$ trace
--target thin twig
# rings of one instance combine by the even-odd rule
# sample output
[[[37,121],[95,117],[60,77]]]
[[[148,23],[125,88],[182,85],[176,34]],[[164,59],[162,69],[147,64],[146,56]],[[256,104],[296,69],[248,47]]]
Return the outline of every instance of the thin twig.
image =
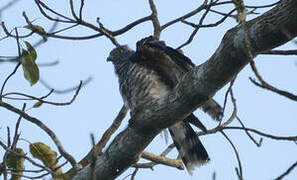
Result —
[[[81,6],[80,4],[79,15],[79,19],[83,20],[82,19],[82,15],[83,16],[82,14],[84,5],[84,0],[81,0],[81,4],[80,2]]]
[[[77,21],[80,21],[82,19],[79,19],[75,12],[73,2],[73,0],[69,0],[70,7],[72,15]]]
[[[151,15],[144,17],[137,20],[133,22],[118,30],[114,31],[113,31],[110,33],[114,36],[120,35],[128,31],[133,28],[137,25],[141,24],[147,21],[151,20]]]
[[[2,11],[6,10],[14,5],[16,4],[14,3],[16,3],[20,0],[14,0],[7,3],[7,4],[0,8],[0,13],[2,13]]]
[[[252,141],[255,145],[256,144],[257,147],[260,147],[262,145],[263,139],[262,137],[259,141],[258,143],[254,138],[249,132],[248,129],[247,131],[243,123],[238,116],[236,118],[244,129],[245,129],[245,132]]]
[[[238,175],[240,180],[244,179],[243,178],[242,167],[240,157],[238,152],[235,146],[229,137],[222,131],[220,131],[224,137],[225,137],[232,147],[236,155],[236,156],[238,163],[239,169],[239,173]]]
[[[181,22],[195,28],[204,28],[215,27],[221,24],[235,11],[237,10],[235,9],[232,10],[222,18],[216,22],[215,23],[207,24],[203,25],[205,24],[196,24],[189,22],[185,20],[182,20]]]
[[[72,104],[74,102],[80,91],[82,86],[82,81],[81,81],[77,89],[76,90],[76,91],[71,100],[67,102],[61,103],[54,102],[43,100],[44,98],[45,97],[41,98],[40,98],[25,94],[21,93],[13,92],[2,95],[2,97],[7,99],[22,100],[37,100],[42,103],[49,104],[57,106],[63,106]],[[10,95],[19,95],[25,97],[29,98],[27,99],[16,98],[6,97]],[[54,92],[54,90],[50,90],[52,91],[50,93]]]
[[[77,91],[79,86],[76,86],[68,88],[61,90],[56,89],[54,88],[42,79],[39,80],[39,81],[43,86],[49,90],[53,90],[54,89],[53,93],[58,94],[63,94],[68,93],[73,91]],[[86,85],[87,84],[92,81],[92,77],[88,77],[86,80],[82,81],[81,85],[80,86],[82,87]]]
[[[261,131],[255,129],[243,127],[234,127],[230,126],[228,127],[223,127],[224,130],[243,130],[252,132],[262,136],[265,137],[276,140],[293,141],[297,141],[297,136],[277,136],[261,132]]]
[[[106,29],[102,23],[100,22],[100,18],[97,18],[97,22],[99,26],[99,31],[107,37],[114,45],[118,47],[119,46],[121,45],[117,42],[116,38],[112,35],[112,34],[110,30]],[[82,24],[86,24],[88,25],[90,24],[83,22],[85,21],[81,21],[84,23]]]
[[[193,32],[191,34],[187,41],[178,47],[177,49],[180,49],[184,47],[192,42],[197,33],[200,28],[201,27],[196,27],[198,28],[195,28]],[[207,6],[207,9],[206,7],[205,11],[199,21],[199,25],[202,25],[203,23],[203,22],[208,14],[211,7],[212,6]],[[214,1],[212,0],[211,0],[210,4],[211,3]]]
[[[231,90],[232,92],[232,88],[236,79],[236,77],[234,77],[230,82],[230,84],[225,94],[225,96],[223,106],[223,114],[224,114],[227,103],[229,93],[230,93]]]
[[[268,50],[270,51],[265,51],[260,54],[267,55],[297,55],[297,50]]]
[[[228,125],[236,118],[237,114],[237,110],[236,99],[234,97],[232,89],[231,88],[230,93],[233,106],[233,111],[231,115],[227,121],[223,123],[219,122],[221,123],[216,127],[212,129],[207,130],[207,132],[204,132],[202,131],[197,132],[195,133],[199,136],[213,134],[218,132],[226,128],[227,126]]]
[[[59,13],[48,7],[46,4],[39,0],[34,0],[40,11],[42,15],[52,21],[62,22],[65,23],[73,23],[76,21]],[[54,14],[62,18],[67,20],[62,20],[57,18],[53,18],[48,15],[43,9],[44,8]]]
[[[244,7],[249,8],[268,8],[276,5],[280,3],[281,3],[282,0],[279,0],[278,2],[266,5],[258,6],[251,6],[247,5]]]
[[[16,147],[19,137],[19,136],[18,132],[20,124],[22,117],[23,116],[19,116],[19,117],[16,124],[14,138],[13,137],[13,142],[11,146],[11,149],[13,152]],[[26,103],[24,103],[22,109],[22,111],[25,111],[26,107]]]
[[[61,155],[70,162],[73,167],[76,167],[77,165],[76,161],[75,160],[70,154],[66,152],[62,145],[62,144],[58,138],[53,131],[49,128],[41,121],[36,118],[31,116],[19,109],[18,109],[11,105],[4,102],[0,101],[0,107],[2,107],[8,110],[20,115],[25,119],[41,128],[43,130],[49,135],[56,145]]]
[[[135,169],[131,175],[131,180],[134,180],[137,173],[139,169],[140,168],[135,168]]]
[[[118,129],[128,110],[125,106],[123,106],[115,119],[112,124],[105,132],[102,137],[96,145],[95,147],[90,150],[90,152],[78,163],[83,167],[84,167],[90,163],[91,163],[94,155],[98,155],[102,154],[102,151],[105,146],[114,132]],[[74,171],[74,169],[70,169],[66,174],[72,174]]]
[[[279,176],[280,177],[275,178],[275,180],[282,180],[286,175],[290,174],[291,171],[296,167],[297,167],[297,161],[289,167],[284,173]]]
[[[96,150],[97,154],[101,154],[103,149],[109,140],[112,135],[119,127],[122,121],[126,115],[127,111],[127,108],[124,106],[123,105],[120,111],[110,127],[105,131],[102,137],[98,142],[96,145]]]
[[[7,152],[17,156],[20,157],[24,158],[29,161],[29,162],[35,166],[39,167],[49,172],[49,173],[53,173],[54,175],[54,172],[50,171],[52,170],[47,167],[37,163],[35,161],[28,157],[24,155],[17,153],[13,151],[8,147],[1,141],[0,142],[0,146],[3,146],[1,147],[7,151]]]
[[[293,94],[286,91],[281,90],[274,87],[266,82],[259,73],[254,62],[251,62],[250,64],[253,71],[255,75],[260,82],[260,83],[257,82],[251,78],[249,78],[251,82],[252,82],[257,86],[261,87],[261,88],[269,90],[283,96],[295,101],[297,101],[297,96]]]
[[[207,7],[207,0],[205,0],[203,4],[194,10],[180,17],[170,21],[163,25],[162,25],[161,29],[163,30],[168,27],[176,23],[186,19],[195,15]]]
[[[90,165],[91,169],[91,176],[92,180],[96,180],[97,179],[96,177],[96,173],[95,168],[97,157],[97,153],[96,155],[94,151],[92,155],[92,160]],[[92,145],[93,148],[91,149],[94,149],[96,145],[95,143],[95,139],[94,134],[90,134],[91,141]]]
[[[11,74],[9,74],[9,76],[5,79],[3,84],[1,88],[0,97],[0,101],[2,100],[2,96],[5,86],[8,81],[16,72],[19,67],[20,67],[21,63],[20,61],[16,66]],[[18,32],[16,27],[15,29],[16,33],[16,38],[18,50],[18,56],[21,57],[21,50],[20,45]]]

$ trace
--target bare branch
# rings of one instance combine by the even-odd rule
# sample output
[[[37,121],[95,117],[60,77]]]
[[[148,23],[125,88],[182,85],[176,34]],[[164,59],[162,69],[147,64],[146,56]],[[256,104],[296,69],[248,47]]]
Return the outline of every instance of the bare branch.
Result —
[[[237,160],[239,169],[238,177],[240,180],[244,180],[243,179],[242,167],[240,157],[238,152],[235,146],[229,137],[222,131],[220,131],[224,137],[225,137],[232,147],[236,155]]]
[[[249,131],[257,134],[261,136],[276,140],[292,141],[294,141],[292,142],[297,141],[297,136],[277,136],[261,132],[255,129],[250,128],[236,127],[228,126],[230,127],[225,127],[222,129],[227,130],[240,130]]]
[[[122,106],[122,107],[116,118],[114,120],[110,127],[106,130],[102,137],[98,142],[91,150],[91,151],[78,163],[84,167],[90,163],[92,162],[94,154],[95,155],[101,155],[102,153],[103,148],[104,148],[111,137],[119,127],[122,121],[125,117],[128,110],[125,106]],[[71,169],[65,174],[73,174],[75,169]]]
[[[186,19],[195,15],[207,7],[207,0],[204,0],[204,3],[200,6],[194,10],[182,16],[171,21],[166,23],[167,24],[162,25],[161,29],[163,30],[168,27],[176,23]]]
[[[11,144],[11,149],[12,151],[16,148],[19,137],[18,131],[19,129],[20,124],[22,117],[23,116],[19,116],[19,117],[16,124],[15,128],[15,132],[12,145]],[[26,106],[25,102],[22,108],[22,111],[25,111],[26,107]]]
[[[66,152],[62,145],[62,144],[58,138],[53,131],[44,124],[41,121],[34,117],[30,116],[26,113],[16,108],[11,105],[4,102],[0,101],[0,106],[8,110],[20,115],[25,119],[41,128],[43,130],[49,135],[56,145],[61,155],[71,163],[74,168],[75,166],[76,168],[77,164],[75,160],[70,154]]]
[[[287,175],[296,167],[297,167],[297,161],[289,167],[286,171],[287,172],[285,172],[278,177],[274,179],[276,180],[281,180]]]
[[[182,20],[181,22],[192,27],[197,28],[202,28],[215,27],[219,25],[225,21],[236,9],[233,9],[222,18],[216,22],[214,23],[208,24],[202,25],[204,24],[199,25],[201,24],[196,24],[189,22],[185,20]]]
[[[244,7],[249,8],[267,8],[272,7],[280,3],[281,3],[282,0],[278,0],[280,1],[271,4],[259,6],[251,6],[247,5]]]
[[[82,13],[84,5],[84,0],[81,0],[81,4],[80,2],[81,6],[80,4],[79,15],[79,19],[82,19],[82,15],[83,17]]]
[[[270,51],[266,51],[260,54],[267,55],[297,55],[297,50],[268,50]]]
[[[154,27],[154,37],[157,39],[161,38],[160,37],[160,36],[162,29],[160,25],[160,23],[158,17],[158,13],[156,7],[154,3],[154,0],[149,0],[149,4],[152,12],[151,17],[152,22]]]
[[[96,179],[95,167],[95,163],[97,159],[97,155],[94,150],[92,153],[92,160],[90,166],[91,166],[92,176],[91,175],[92,179],[92,180],[96,180],[97,178]],[[96,145],[95,143],[95,139],[93,134],[89,135],[91,136],[91,140],[92,146],[93,148],[91,149],[94,149]]]
[[[245,132],[252,141],[255,145],[256,144],[257,147],[260,147],[262,144],[263,138],[260,139],[258,143],[249,132],[248,129],[247,131],[243,123],[238,116],[236,118],[244,129],[245,131]]]
[[[256,67],[254,62],[253,62],[250,64],[253,71],[257,78],[260,82],[260,83],[257,82],[251,78],[249,78],[251,82],[253,82],[255,85],[260,87],[271,91],[288,98],[292,100],[297,101],[297,96],[293,94],[286,91],[281,90],[274,87],[267,83],[262,77],[259,73]]]
[[[105,35],[108,39],[110,39],[112,43],[116,46],[120,46],[120,45],[112,34],[110,30],[106,29],[102,23],[100,22],[100,18],[97,18],[97,23],[98,23],[100,28],[99,29],[101,33]]]
[[[20,0],[14,0],[7,3],[7,4],[0,8],[0,13],[2,13],[2,11],[7,10],[9,8],[10,8]]]
[[[71,100],[67,102],[61,103],[54,102],[43,100],[45,98],[39,98],[29,95],[21,93],[14,92],[10,93],[9,93],[2,95],[2,98],[10,99],[23,100],[38,100],[39,102],[53,105],[58,106],[63,106],[72,104],[74,102],[80,91],[82,86],[82,80],[77,88],[75,93]],[[25,97],[29,98],[28,99],[24,99],[16,98],[6,97],[10,95],[19,95]],[[50,93],[54,92],[54,91],[53,89]]]
[[[27,160],[32,164],[35,166],[42,168],[44,170],[48,171],[50,173],[56,174],[55,173],[51,171],[51,169],[47,167],[37,163],[35,161],[28,157],[24,155],[19,154],[13,151],[9,148],[1,141],[0,140],[0,145],[4,150],[5,148],[6,152],[11,153],[19,157],[25,158]]]
[[[166,165],[171,167],[175,167],[175,168],[183,170],[184,168],[183,163],[181,159],[171,159],[167,158],[164,156],[159,156],[152,153],[146,152],[144,151],[141,155],[142,158],[152,161],[156,163]]]
[[[114,31],[113,31],[110,33],[114,36],[120,35],[128,31],[133,28],[137,25],[142,24],[144,22],[151,20],[151,15],[144,17],[137,20],[133,22],[118,30]]]
[[[77,91],[79,88],[79,86],[80,86],[83,87],[88,84],[88,83],[92,81],[92,77],[88,77],[86,80],[82,81],[81,81],[80,85],[68,88],[61,90],[51,87],[52,86],[48,84],[48,83],[41,79],[38,81],[44,86],[49,90],[55,89],[54,90],[53,92],[57,94],[63,94],[68,93],[73,91]]]
[[[137,168],[135,168],[135,169],[131,175],[131,180],[134,180],[137,173],[139,169]]]
[[[198,27],[195,28],[195,29],[190,36],[187,41],[178,47],[177,49],[180,49],[184,47],[192,42],[195,36],[200,28],[199,26],[202,25],[202,24],[204,20],[208,14],[211,7],[212,6],[207,6],[205,10],[205,11],[200,19],[198,26]],[[213,1],[214,0],[211,0],[211,4]],[[206,0],[205,2],[207,2]]]
[[[59,13],[48,7],[46,4],[39,0],[34,0],[40,11],[42,15],[52,21],[54,21],[66,23],[73,23],[76,21]],[[67,20],[61,20],[57,18],[53,18],[48,15],[43,9],[44,8],[54,14],[62,18]]]
[[[20,61],[15,67],[12,73],[5,79],[3,84],[1,88],[0,95],[0,101],[2,100],[2,96],[5,86],[8,81],[16,72],[19,67],[20,67],[21,63]],[[16,38],[18,50],[18,56],[21,57],[21,50],[20,46],[18,33],[17,28],[15,28],[16,34]]]

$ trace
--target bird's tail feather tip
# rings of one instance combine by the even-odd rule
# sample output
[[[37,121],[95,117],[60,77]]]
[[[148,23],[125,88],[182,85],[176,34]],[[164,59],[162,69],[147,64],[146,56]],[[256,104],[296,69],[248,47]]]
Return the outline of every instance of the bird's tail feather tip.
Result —
[[[201,166],[208,164],[210,161],[210,159],[206,159],[208,160],[201,160],[187,163],[186,165],[185,163],[185,166],[187,170],[187,172],[190,173],[188,174],[192,176],[193,174],[193,170],[194,172],[195,168],[199,168]]]

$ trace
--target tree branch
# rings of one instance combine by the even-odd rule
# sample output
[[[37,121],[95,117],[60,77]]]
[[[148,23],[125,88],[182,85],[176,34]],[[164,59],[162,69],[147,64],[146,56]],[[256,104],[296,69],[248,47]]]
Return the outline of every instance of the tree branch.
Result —
[[[153,162],[161,164],[164,164],[168,166],[174,167],[180,169],[184,169],[184,166],[181,159],[170,159],[164,156],[159,156],[149,152],[143,152],[141,155],[142,158],[153,161]]]
[[[21,110],[16,108],[11,105],[4,102],[0,101],[0,106],[20,115],[25,119],[35,124],[47,133],[52,139],[55,143],[61,155],[71,163],[71,165],[77,168],[77,164],[74,158],[68,153],[66,151],[63,147],[62,144],[58,138],[53,131],[44,124],[39,120],[36,118],[30,116],[26,113]]]

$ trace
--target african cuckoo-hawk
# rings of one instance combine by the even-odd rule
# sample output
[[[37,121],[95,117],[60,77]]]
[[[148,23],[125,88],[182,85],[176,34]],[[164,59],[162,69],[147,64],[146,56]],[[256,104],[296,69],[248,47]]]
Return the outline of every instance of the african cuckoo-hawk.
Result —
[[[131,50],[128,46],[121,46],[112,50],[107,60],[112,62],[119,80],[120,92],[124,101],[125,106],[129,108],[133,114],[139,106],[148,102],[153,101],[167,95],[178,83],[183,76],[195,66],[190,59],[185,56],[179,51],[165,45],[164,41],[158,41],[154,39],[155,38],[151,36],[143,39],[137,43],[136,51]],[[175,145],[190,175],[194,167],[208,162],[209,158],[207,152],[192,128],[189,124],[190,123],[205,131],[207,130],[202,123],[192,114],[183,121],[177,123],[169,128],[169,131],[173,139]],[[222,116],[222,109],[212,98],[202,106],[202,110],[209,114],[214,120],[220,120]]]

